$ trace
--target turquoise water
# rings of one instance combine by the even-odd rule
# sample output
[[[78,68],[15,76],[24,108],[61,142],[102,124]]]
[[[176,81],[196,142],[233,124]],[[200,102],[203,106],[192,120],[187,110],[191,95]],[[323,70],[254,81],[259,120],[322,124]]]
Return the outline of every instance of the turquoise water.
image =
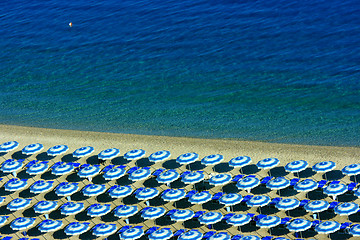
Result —
[[[31,3],[27,1],[5,2],[0,3],[0,83],[0,123],[41,127],[127,133],[212,138],[228,138],[302,144],[360,146],[360,67],[360,28],[359,5],[354,1],[260,1],[165,1],[63,1],[54,0],[44,3]]]

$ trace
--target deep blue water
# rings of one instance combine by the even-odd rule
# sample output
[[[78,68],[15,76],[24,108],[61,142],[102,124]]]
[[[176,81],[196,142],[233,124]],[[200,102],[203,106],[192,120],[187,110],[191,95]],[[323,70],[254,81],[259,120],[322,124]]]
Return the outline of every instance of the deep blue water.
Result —
[[[228,138],[304,144],[360,146],[360,4],[354,0],[318,0],[286,1],[279,0],[243,1],[225,0],[206,1],[172,0],[133,1],[123,0],[93,1],[85,0],[15,1],[5,0],[0,2],[0,123],[42,127],[142,134],[216,138]]]

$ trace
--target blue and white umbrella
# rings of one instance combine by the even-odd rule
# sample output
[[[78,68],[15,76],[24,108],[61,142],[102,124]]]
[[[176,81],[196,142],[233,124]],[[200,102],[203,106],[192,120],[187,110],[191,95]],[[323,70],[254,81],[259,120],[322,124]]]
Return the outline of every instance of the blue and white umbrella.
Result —
[[[39,213],[42,214],[50,212],[55,210],[58,206],[58,205],[57,201],[39,201],[33,208],[35,212],[35,213]]]
[[[306,179],[296,184],[294,187],[295,190],[301,192],[308,192],[314,190],[318,187],[318,183],[315,181],[310,179]]]
[[[346,185],[342,184],[330,184],[324,189],[323,190],[324,194],[326,194],[333,197],[335,200],[336,198],[336,196],[340,195],[348,191],[348,189]]]
[[[298,207],[299,207],[300,203],[301,202],[297,199],[293,198],[285,198],[276,203],[276,208],[280,210],[285,210],[285,211],[294,209]]]
[[[182,182],[184,182],[186,184],[194,184],[200,182],[204,179],[204,174],[202,172],[198,172],[198,171],[196,172],[192,172],[182,177]]]
[[[103,174],[104,179],[107,180],[114,180],[118,179],[123,176],[125,175],[126,171],[124,167],[123,166],[119,166],[114,168],[113,168],[107,171]]]
[[[1,171],[5,173],[12,173],[16,178],[16,171],[22,168],[23,166],[23,160],[8,159],[3,163],[1,167]]]
[[[31,199],[27,199],[17,198],[13,200],[9,203],[8,202],[7,209],[11,211],[15,211],[20,210],[25,208],[31,204]]]
[[[60,208],[61,213],[64,215],[74,215],[80,212],[84,209],[84,204],[80,202],[76,203],[77,202],[65,202]]]
[[[0,216],[0,226],[4,225],[7,221],[7,219],[10,217],[8,216]]]
[[[120,154],[120,150],[116,148],[109,148],[111,149],[107,149],[102,151],[98,154],[98,158],[104,160],[110,160],[116,157]]]
[[[138,191],[135,196],[138,200],[148,200],[154,198],[159,195],[159,190],[158,190],[155,188],[146,188],[141,191]]]
[[[201,192],[194,194],[189,198],[189,202],[192,204],[202,204],[207,202],[211,200],[212,199],[212,195],[208,192],[206,191],[202,191],[204,192]]]
[[[353,176],[351,175],[356,175],[360,174],[360,164],[352,164],[347,166],[342,169],[342,173],[346,175]]]
[[[197,153],[193,152],[194,153],[186,153],[179,156],[176,160],[176,162],[182,165],[187,164],[193,163],[194,162],[198,160],[199,159],[199,155]]]
[[[202,224],[214,224],[222,220],[223,216],[220,212],[209,212],[199,217],[199,222]]]
[[[358,188],[353,192],[355,196],[360,197],[360,188]]]
[[[91,165],[84,167],[80,169],[78,173],[77,173],[80,178],[88,178],[90,182],[92,178],[93,177],[99,173],[100,171],[101,170],[99,165]]]
[[[130,228],[120,234],[120,239],[125,240],[134,240],[139,238],[143,236],[144,234],[144,232],[142,228]]]
[[[227,223],[232,225],[235,226],[241,226],[246,224],[250,222],[251,221],[251,217],[245,214],[237,214],[235,215],[234,215],[225,221],[227,222]]]
[[[224,157],[222,155],[218,154],[214,154],[212,155],[211,155],[204,157],[201,161],[202,164],[207,166],[210,165],[214,165],[219,163],[224,160]]]
[[[158,151],[154,153],[153,153],[149,156],[149,160],[152,162],[157,162],[167,160],[171,155],[172,154],[168,151],[164,150],[160,151]]]
[[[242,237],[241,236],[240,240],[261,240],[261,238],[255,235],[250,235]]]
[[[18,179],[14,178],[9,180],[8,181],[5,185],[5,190],[7,191],[11,191],[11,192],[23,189],[24,188],[27,186],[27,179]]]
[[[318,233],[323,234],[328,234],[333,233],[339,230],[341,225],[341,224],[335,221],[324,221],[326,222],[321,222],[321,223],[315,226],[315,229]]]
[[[224,232],[220,232],[220,233],[215,234],[210,237],[209,240],[230,240],[231,238],[231,237],[228,233]]]
[[[108,190],[108,194],[113,198],[119,198],[129,196],[133,191],[133,189],[129,186],[123,186],[115,185]]]
[[[354,236],[360,236],[360,224],[356,224],[354,225],[350,228],[349,233],[353,235]]]
[[[232,178],[233,177],[229,174],[218,174],[214,176],[212,176],[209,180],[209,184],[216,185],[214,186],[220,185],[224,185],[230,182]]]
[[[278,190],[283,189],[289,186],[290,185],[290,181],[287,179],[283,177],[278,177],[270,181],[266,184],[266,187],[272,190]]]
[[[64,163],[60,164],[52,168],[52,174],[57,175],[55,176],[59,176],[70,173],[71,172],[75,169],[74,165],[71,163]]]
[[[260,218],[256,223],[257,226],[263,228],[271,228],[276,226],[280,224],[282,219],[277,216],[265,216],[267,217]]]
[[[350,215],[358,212],[359,208],[359,205],[357,203],[351,202],[348,202],[340,204],[335,207],[334,212],[339,215]]]
[[[87,210],[87,215],[89,215],[91,217],[97,217],[105,215],[111,211],[111,205],[109,204],[92,204]]]
[[[268,158],[264,159],[260,161],[256,164],[258,168],[265,169],[270,169],[275,167],[281,162],[276,158]]]
[[[242,199],[242,196],[240,194],[234,193],[229,193],[231,194],[227,194],[223,196],[219,199],[219,203],[222,204],[224,204],[226,206],[230,206],[235,205],[240,203]]]
[[[79,187],[77,183],[71,183],[65,182],[61,184],[56,188],[55,193],[59,196],[69,196],[78,191]]]
[[[69,148],[67,145],[57,145],[52,147],[47,150],[47,154],[50,156],[57,156],[63,154],[67,152]]]
[[[62,227],[63,223],[61,220],[54,220],[48,219],[43,221],[38,225],[38,229],[42,232],[51,232],[59,230]]]
[[[250,190],[256,187],[260,184],[260,180],[258,178],[254,177],[247,177],[238,181],[236,185],[238,188],[239,189],[245,190],[249,192],[250,192]]]
[[[161,228],[163,229],[159,229],[155,231],[148,236],[149,240],[165,240],[169,239],[173,236],[173,232],[169,229],[171,228]]]
[[[336,163],[332,161],[322,161],[324,162],[320,162],[316,164],[312,167],[313,170],[317,172],[328,172],[334,169],[335,169],[336,165]]]
[[[182,189],[169,189],[169,190],[165,192],[162,196],[163,200],[168,201],[177,201],[185,197],[186,196],[186,192]]]
[[[139,169],[133,172],[129,175],[129,179],[133,181],[138,181],[143,180],[147,178],[151,175],[151,172],[149,168],[143,168]]]
[[[287,225],[288,230],[294,232],[300,232],[305,231],[311,228],[312,224],[312,222],[308,220],[304,219],[296,219],[292,221]]]
[[[64,232],[68,235],[79,235],[85,232],[89,229],[89,223],[85,222],[81,223],[79,222],[71,222],[64,230]]]
[[[195,229],[188,231],[184,233],[179,236],[178,240],[201,240],[203,238],[203,234],[197,230]]]
[[[288,163],[285,167],[285,171],[289,172],[296,173],[300,172],[304,170],[308,167],[308,162],[304,160],[298,160]]]
[[[7,197],[0,197],[0,204],[2,204],[6,198]]]
[[[53,181],[49,181],[37,180],[30,188],[30,192],[36,194],[46,192],[51,190],[53,186]]]
[[[30,175],[38,175],[43,173],[48,170],[49,167],[48,162],[49,161],[42,161],[44,162],[39,162],[31,165],[31,166],[27,168],[26,173]]]
[[[94,148],[90,146],[85,146],[87,147],[82,147],[75,150],[72,155],[73,155],[73,157],[79,158],[87,156],[94,152]]]
[[[126,218],[130,217],[134,215],[139,211],[137,205],[131,206],[123,205],[125,206],[118,206],[118,207],[114,209],[114,215],[117,217],[122,218]]]
[[[327,201],[321,200],[318,200],[310,202],[304,206],[304,209],[309,212],[313,212],[315,213],[324,211],[328,209],[330,205]]]
[[[101,237],[99,236],[106,236],[112,234],[116,232],[117,228],[116,224],[97,224],[92,230],[92,231],[95,236]]]
[[[160,207],[151,207],[142,212],[141,216],[145,219],[155,219],[160,217],[164,215],[166,211],[164,208]]]
[[[270,203],[271,200],[270,197],[262,195],[258,195],[251,198],[251,199],[246,202],[246,204],[250,207],[260,207],[265,206]]]
[[[2,143],[0,146],[0,152],[7,152],[11,151],[15,149],[19,146],[19,143],[16,141],[7,141],[9,142]]]
[[[130,160],[136,160],[140,159],[144,157],[146,152],[144,150],[140,149],[136,149],[134,150],[128,151],[124,156],[125,159]]]
[[[183,210],[178,210],[172,214],[171,213],[170,217],[172,221],[178,221],[176,222],[182,221],[186,221],[190,219],[195,215],[193,211],[191,210],[185,209],[181,209]]]
[[[31,155],[39,152],[43,149],[43,145],[39,143],[35,143],[37,144],[32,144],[25,146],[22,150],[22,154],[29,155]]]
[[[250,157],[246,156],[237,156],[239,157],[232,158],[229,162],[229,166],[231,166],[235,168],[238,167],[243,167],[251,163],[251,161],[252,161]]]
[[[163,183],[168,184],[177,180],[180,176],[180,174],[175,170],[170,170],[163,172],[159,175],[158,175],[156,180],[160,183]]]
[[[34,218],[18,217],[20,218],[16,218],[10,225],[10,227],[14,230],[24,230],[31,227],[35,222],[35,218]]]
[[[97,196],[105,192],[106,190],[106,186],[103,184],[88,184],[90,185],[86,185],[82,190],[84,196],[89,196],[89,197],[93,196]]]

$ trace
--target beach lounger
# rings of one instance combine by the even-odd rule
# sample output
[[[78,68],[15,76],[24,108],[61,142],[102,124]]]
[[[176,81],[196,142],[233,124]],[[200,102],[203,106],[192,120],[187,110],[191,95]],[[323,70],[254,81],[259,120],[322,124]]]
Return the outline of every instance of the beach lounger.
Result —
[[[349,184],[348,185],[348,191],[353,191],[354,189],[357,185],[357,183],[353,182]]]
[[[150,228],[144,233],[147,235],[149,235],[159,229],[159,227],[154,227],[156,226]]]
[[[304,199],[300,201],[300,203],[299,207],[304,207],[308,202],[309,204],[310,200]]]
[[[271,206],[275,206],[278,202],[282,200],[282,198],[281,197],[277,197],[273,199],[272,200],[269,204]]]
[[[51,168],[54,168],[60,165],[64,164],[65,163],[60,161],[55,163],[54,163]]]
[[[133,227],[130,225],[126,225],[124,226],[120,229],[119,229],[118,233],[120,233],[124,232],[129,229]]]
[[[189,198],[193,195],[197,193],[197,191],[196,190],[192,190],[190,191],[189,191],[185,197],[188,198]]]
[[[139,192],[145,189],[145,187],[141,187],[137,189],[132,193],[135,195]]]
[[[180,229],[176,231],[173,236],[175,237],[179,236],[185,232],[186,232],[187,229]]]
[[[294,178],[290,180],[290,186],[289,184],[290,188],[294,188],[294,186],[301,180],[298,178]]]
[[[339,184],[341,182],[337,180],[330,182],[329,185],[334,184]]]
[[[169,210],[166,214],[166,216],[170,216],[171,215],[177,211],[177,209],[173,209]]]
[[[260,215],[257,215],[253,218],[255,222],[256,222],[261,219],[267,216],[268,215],[262,214],[258,214]]]
[[[212,198],[213,201],[215,201],[221,198],[224,194],[223,192],[219,192],[215,194]]]
[[[257,177],[254,175],[246,175],[248,176],[244,176],[247,177]]]
[[[159,168],[161,169],[156,169],[158,170],[154,171],[152,175],[154,176],[158,176],[166,169]]]
[[[101,172],[105,173],[114,167],[114,165],[110,165],[106,166],[105,168],[103,168]]]
[[[187,175],[191,173],[191,171],[187,171],[183,172],[180,176],[182,178]]]
[[[242,174],[234,176],[232,180],[230,181],[234,182],[237,182],[245,176]]]
[[[312,221],[312,226],[311,227],[313,228],[319,224],[320,224],[321,221],[317,220],[313,220],[315,221]]]
[[[288,223],[292,218],[290,217],[284,217],[286,218],[282,218],[281,221],[280,225],[287,225]]]
[[[226,214],[224,217],[223,215],[222,221],[225,221],[235,215],[234,213],[230,213]]]
[[[334,208],[340,203],[335,201],[334,202],[330,202],[330,204],[328,210],[334,210]]]
[[[198,211],[194,214],[193,219],[196,218],[196,219],[203,215],[205,212],[206,211]]]
[[[134,167],[130,168],[127,172],[127,174],[130,174],[134,172],[140,168],[138,167]]]
[[[345,222],[343,223],[342,223],[340,227],[340,231],[347,233],[349,233],[350,226],[352,225],[352,222]]]
[[[253,213],[247,213],[246,215],[252,218],[256,215]]]
[[[243,203],[245,203],[251,199],[254,195],[246,195],[246,197],[245,195],[241,201]]]
[[[203,237],[203,239],[207,239],[214,235],[216,232],[217,231],[210,231],[206,233],[205,233]]]
[[[318,183],[318,188],[324,188],[325,184],[326,186],[327,181],[325,180],[320,180]]]
[[[263,178],[260,183],[265,185],[274,177],[270,176],[267,176]]]
[[[261,239],[263,240],[270,240],[274,238],[271,236],[266,236]]]
[[[239,240],[244,236],[240,234],[238,234],[234,236],[230,239],[233,240]]]
[[[38,162],[40,161],[37,160],[34,160],[30,161],[30,162],[26,164],[27,169],[28,168],[37,163]]]

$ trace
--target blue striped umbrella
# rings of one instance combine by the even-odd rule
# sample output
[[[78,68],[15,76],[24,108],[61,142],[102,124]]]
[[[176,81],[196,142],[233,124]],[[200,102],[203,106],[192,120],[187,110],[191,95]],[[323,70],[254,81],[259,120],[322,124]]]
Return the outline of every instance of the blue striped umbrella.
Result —
[[[91,180],[91,178],[98,174],[100,171],[101,170],[99,165],[90,165],[80,169],[78,173],[77,173],[80,178],[88,178],[90,182]]]
[[[179,236],[178,240],[201,240],[203,238],[203,234],[197,230],[195,229],[188,231],[184,233]]]
[[[166,211],[164,208],[160,207],[151,207],[142,212],[141,216],[145,219],[155,219],[160,217],[164,215]]]
[[[357,203],[351,202],[348,202],[340,204],[335,207],[334,212],[339,215],[350,215],[356,213],[359,209],[359,205]]]
[[[38,213],[42,214],[50,212],[54,210],[58,207],[58,205],[57,201],[39,201],[33,208],[35,212],[36,213]]]
[[[267,217],[260,218],[256,223],[257,226],[263,228],[271,228],[276,226],[280,224],[281,223],[281,219],[277,216],[265,216]]]
[[[52,168],[52,174],[57,175],[55,176],[59,176],[70,173],[71,172],[75,169],[74,165],[71,163],[62,163],[58,165],[56,165],[56,166]]]
[[[140,149],[136,149],[134,150],[128,151],[124,156],[125,159],[130,160],[138,160],[144,157],[146,152],[144,150]]]
[[[0,216],[0,226],[4,225],[7,221],[7,219],[10,217],[8,216]]]
[[[298,160],[288,163],[285,167],[285,171],[289,172],[296,173],[300,172],[304,170],[308,167],[308,162],[304,160]]]
[[[289,186],[290,185],[290,181],[287,179],[283,177],[278,177],[270,181],[266,184],[266,187],[272,190],[278,190],[283,189]]]
[[[288,230],[294,232],[300,232],[305,231],[311,228],[312,224],[312,222],[308,220],[304,219],[296,219],[292,221],[287,225]]]
[[[35,222],[35,218],[34,218],[18,217],[20,218],[16,218],[10,225],[10,227],[14,230],[24,230],[31,227]]]
[[[256,164],[258,168],[265,169],[270,169],[275,167],[281,162],[276,158],[268,158],[264,159],[260,161]]]
[[[59,156],[57,155],[63,154],[67,152],[69,148],[67,145],[57,145],[52,147],[47,150],[47,154],[50,156]]]
[[[43,173],[48,170],[49,167],[48,162],[49,161],[44,161],[42,162],[36,163],[27,168],[26,173],[30,175],[38,175]]]
[[[6,198],[7,197],[0,197],[0,204],[2,204]]]
[[[120,154],[120,150],[116,148],[109,148],[111,149],[107,149],[102,151],[98,154],[98,158],[104,160],[110,160],[116,157]]]
[[[342,173],[346,175],[353,176],[351,175],[356,175],[360,174],[360,164],[352,164],[347,166],[342,169]]]
[[[197,153],[193,152],[194,153],[186,153],[179,156],[176,160],[176,162],[182,165],[187,164],[193,163],[194,162],[198,160],[199,159],[199,155]]]
[[[220,233],[215,234],[210,237],[209,240],[230,240],[231,238],[231,237],[228,233],[224,232],[220,232]]]
[[[251,161],[252,161],[250,157],[246,156],[237,156],[239,157],[232,158],[229,162],[229,166],[231,166],[235,168],[238,167],[243,167],[251,163]]]
[[[53,181],[49,181],[37,180],[30,188],[30,192],[36,194],[45,192],[51,190],[53,186]]]
[[[74,215],[80,212],[84,209],[84,204],[80,202],[76,203],[77,202],[65,202],[60,208],[61,213],[64,215]]]
[[[177,180],[180,176],[180,174],[175,170],[170,170],[163,172],[157,176],[157,180],[159,183],[163,183],[168,184]]]
[[[336,196],[337,196],[342,194],[348,191],[348,189],[346,185],[342,184],[330,184],[324,189],[323,190],[324,194],[326,194],[333,197],[335,200]]]
[[[103,184],[88,184],[90,185],[86,185],[82,190],[84,196],[89,196],[89,197],[93,196],[97,196],[105,192],[106,190],[106,186]]]
[[[289,240],[291,239],[280,237],[278,237],[274,239],[272,240]]]
[[[212,196],[209,192],[205,191],[201,192],[194,194],[189,198],[189,202],[192,204],[202,204],[207,202],[211,200]]]
[[[271,200],[270,197],[262,195],[258,195],[253,197],[248,201],[245,203],[250,207],[260,207],[265,206],[270,203]]]
[[[105,236],[110,235],[116,232],[117,228],[116,224],[97,224],[92,230],[94,235],[99,237],[101,236]]]
[[[114,180],[118,179],[123,176],[125,175],[126,171],[124,167],[123,166],[119,166],[114,168],[113,168],[107,171],[103,174],[104,179],[107,180]]]
[[[200,182],[204,179],[204,174],[201,172],[192,172],[182,177],[182,182],[184,182],[186,184],[194,184]]]
[[[227,222],[227,223],[232,225],[235,226],[241,226],[246,224],[250,222],[251,221],[251,217],[245,214],[237,214],[235,215],[234,215],[225,221]]]
[[[17,198],[13,200],[9,203],[8,202],[7,209],[11,211],[15,211],[20,210],[25,208],[31,204],[31,199],[25,199]]]
[[[283,199],[278,202],[277,202],[275,206],[280,210],[286,210],[284,211],[291,210],[296,208],[300,205],[300,201],[298,199],[290,198],[286,198],[288,199]]]
[[[181,209],[183,210],[178,210],[174,212],[174,213],[170,215],[171,220],[174,221],[186,221],[190,219],[195,215],[193,211],[191,210],[185,209]]]
[[[16,178],[16,171],[22,168],[23,166],[23,160],[8,159],[3,163],[1,167],[1,171],[5,173],[12,173]]]
[[[165,240],[169,239],[173,236],[173,232],[169,229],[171,228],[161,228],[163,229],[159,229],[152,233],[148,236],[149,240]]]
[[[216,186],[219,185],[224,185],[230,182],[232,178],[233,177],[229,174],[218,174],[214,176],[213,176],[209,179],[209,183]]]
[[[85,222],[82,223],[78,222],[72,222],[65,228],[64,232],[68,235],[79,235],[85,232],[89,229],[89,223]]]
[[[199,217],[199,222],[202,224],[214,224],[220,221],[222,221],[221,220],[223,216],[220,212],[209,212]]]
[[[127,218],[134,215],[139,211],[137,205],[131,206],[123,205],[125,206],[119,206],[114,209],[114,214],[116,217],[123,218]]]
[[[140,169],[139,169],[133,172],[129,175],[129,179],[133,181],[136,181],[143,180],[147,178],[151,175],[151,173],[150,169],[146,168],[142,168]]]
[[[160,151],[158,151],[154,153],[153,153],[149,156],[149,160],[152,162],[157,162],[167,160],[171,155],[172,154],[168,151],[164,150]]]
[[[129,196],[133,191],[133,189],[129,186],[123,186],[115,185],[108,190],[108,194],[113,198],[119,198]]]
[[[43,221],[38,225],[38,229],[42,232],[51,232],[59,230],[62,227],[63,223],[61,220],[54,220],[48,219]]]
[[[134,240],[139,238],[143,236],[144,234],[144,232],[142,228],[130,228],[120,234],[120,239],[125,240]]]
[[[318,187],[318,183],[315,181],[310,179],[306,179],[296,184],[294,187],[295,190],[301,192],[308,192],[313,190],[317,188]]]
[[[241,236],[240,240],[261,240],[261,238],[255,235],[250,235],[242,237]]]
[[[220,163],[222,160],[223,162],[224,157],[222,155],[218,154],[212,154],[214,155],[210,155],[205,157],[201,160],[201,163],[207,166],[210,165],[214,165]]]
[[[19,143],[16,141],[7,141],[9,142],[2,143],[0,146],[0,152],[7,152],[11,151],[15,149],[19,146]]]
[[[313,212],[315,213],[324,211],[328,209],[330,205],[327,201],[321,200],[318,200],[310,202],[304,206],[304,209],[309,212]]]
[[[360,197],[360,188],[359,188],[355,190],[354,193],[355,196]]]
[[[8,181],[5,185],[5,190],[8,191],[15,191],[20,190],[26,187],[27,185],[27,179],[18,179],[14,178],[9,180]]]
[[[25,146],[22,150],[22,154],[29,155],[31,155],[41,151],[43,149],[43,145],[39,143],[35,143],[37,144],[32,144]]]
[[[235,205],[240,203],[242,199],[242,196],[240,194],[234,193],[229,193],[231,194],[227,194],[223,196],[219,199],[219,203],[223,204],[227,206],[230,206]]]
[[[72,155],[73,155],[73,157],[79,158],[87,156],[94,152],[94,148],[90,146],[85,146],[87,147],[82,147],[75,150]]]
[[[163,200],[168,201],[177,201],[185,197],[186,193],[183,189],[169,189],[169,191],[166,191],[162,196]]]
[[[89,215],[91,217],[97,217],[105,215],[111,211],[111,205],[109,204],[94,204],[89,207],[88,207],[87,211],[87,215]]]
[[[138,191],[135,196],[138,200],[148,200],[154,198],[159,195],[159,190],[158,190],[155,188],[146,188],[141,191]]]
[[[56,188],[55,193],[59,196],[69,196],[78,191],[79,187],[77,183],[73,183],[63,182],[62,184],[58,184],[60,185]]]
[[[339,230],[341,225],[341,224],[335,221],[324,221],[326,222],[321,222],[321,223],[315,226],[315,229],[318,233],[323,234],[328,234],[333,233]]]
[[[336,165],[336,163],[332,161],[322,161],[324,162],[320,162],[316,164],[312,167],[313,170],[317,172],[328,172],[334,169],[335,169]]]
[[[356,224],[354,225],[350,228],[349,233],[353,235],[354,236],[360,236],[360,224]]]
[[[246,190],[246,191],[250,192],[250,190],[254,188],[260,184],[260,180],[258,178],[254,177],[247,177],[242,179],[241,179],[237,182],[236,187],[237,185],[238,189]]]

